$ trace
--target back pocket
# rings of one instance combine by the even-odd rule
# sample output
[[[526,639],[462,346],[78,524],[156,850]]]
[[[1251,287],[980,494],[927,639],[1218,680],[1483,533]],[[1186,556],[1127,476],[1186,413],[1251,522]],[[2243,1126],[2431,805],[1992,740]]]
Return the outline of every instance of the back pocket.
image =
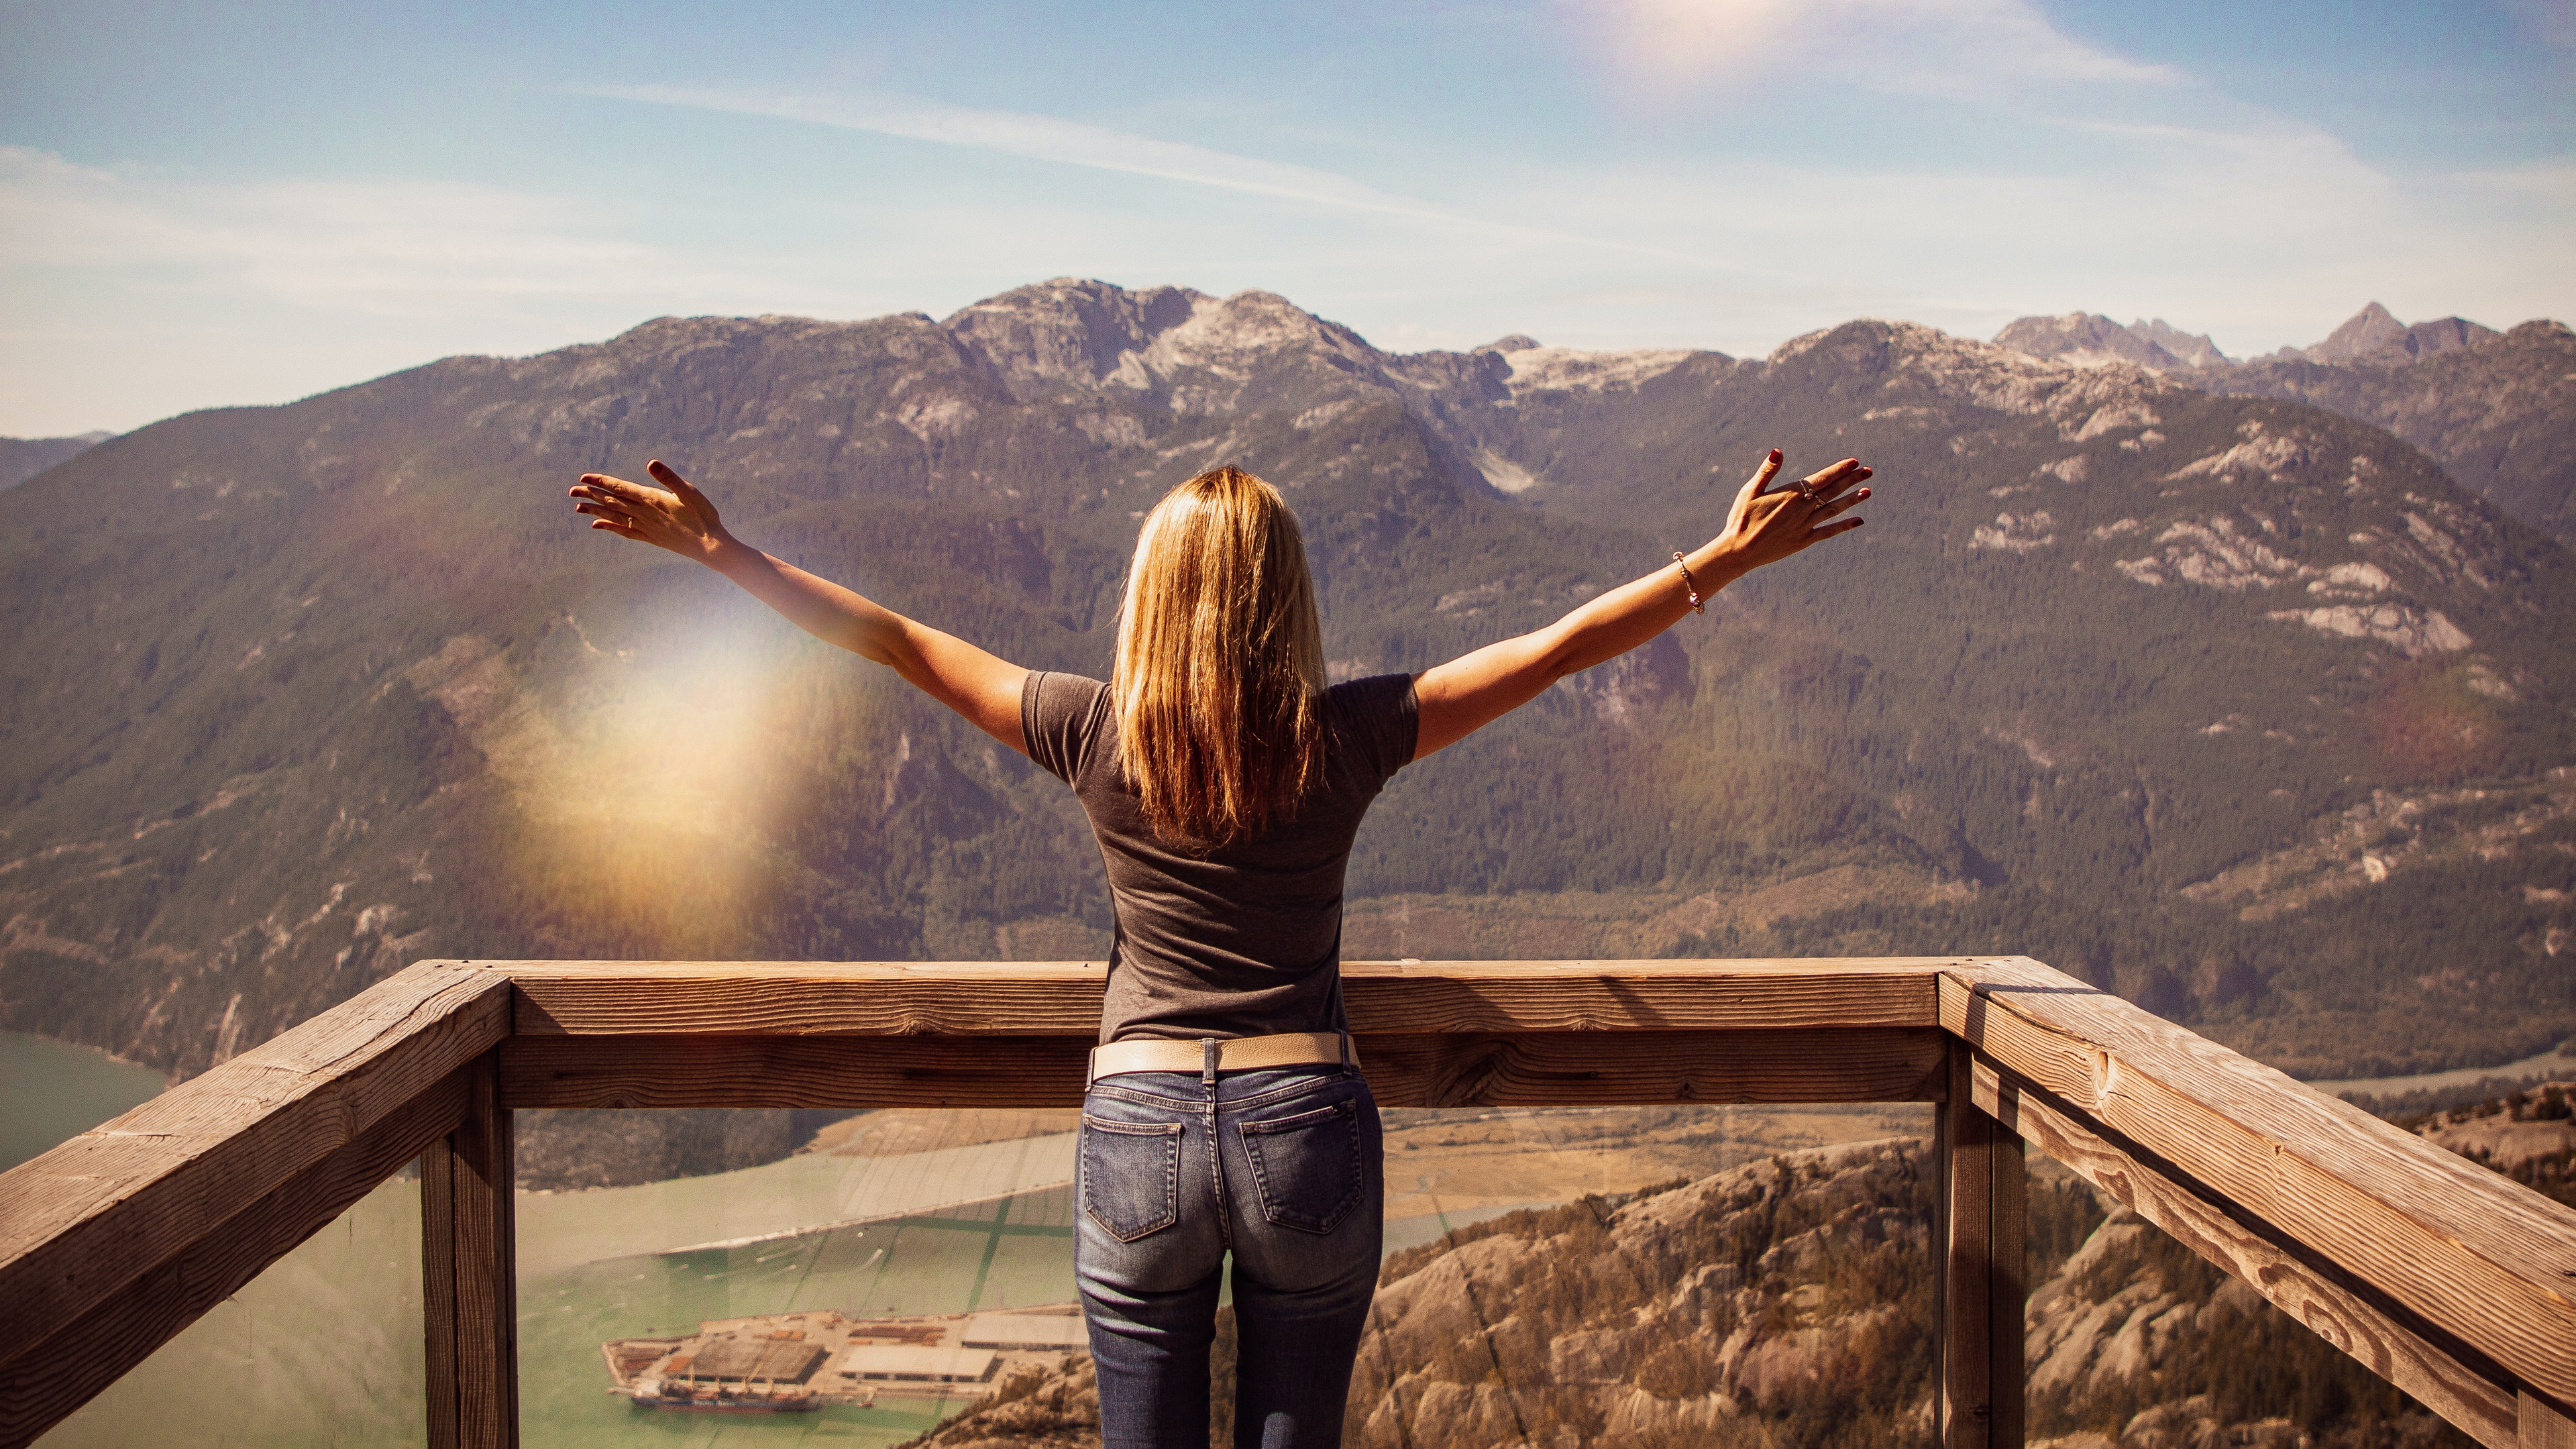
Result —
[[[1100,1227],[1122,1242],[1133,1242],[1177,1222],[1177,1174],[1183,1126],[1177,1123],[1125,1123],[1096,1118],[1086,1113],[1081,1122],[1079,1171],[1084,1210]]]
[[[1363,1184],[1362,1143],[1355,1101],[1347,1101],[1286,1118],[1238,1123],[1266,1218],[1273,1225],[1315,1233],[1328,1233],[1338,1226],[1359,1202]]]

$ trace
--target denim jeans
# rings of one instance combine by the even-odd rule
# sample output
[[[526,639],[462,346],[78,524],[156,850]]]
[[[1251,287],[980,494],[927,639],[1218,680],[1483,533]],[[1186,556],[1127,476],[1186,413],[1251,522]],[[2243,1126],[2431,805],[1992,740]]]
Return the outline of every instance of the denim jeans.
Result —
[[[1375,1099],[1357,1071],[1327,1064],[1206,1076],[1168,1073],[1126,1073],[1095,1082],[1086,1097],[1078,1153],[1076,1267],[1098,1379],[1104,1449],[1201,1449],[1209,1443],[1211,1354],[1220,1278],[1229,1251],[1238,1337],[1235,1439],[1238,1449],[1327,1449],[1340,1443],[1345,1396],[1380,1265],[1383,1203],[1381,1130]]]

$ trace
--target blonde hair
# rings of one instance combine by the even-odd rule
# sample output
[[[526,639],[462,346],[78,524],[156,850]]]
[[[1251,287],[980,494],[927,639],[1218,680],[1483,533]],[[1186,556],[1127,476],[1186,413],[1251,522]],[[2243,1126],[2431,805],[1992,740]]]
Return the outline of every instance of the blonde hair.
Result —
[[[1166,842],[1196,848],[1221,845],[1288,819],[1322,778],[1324,749],[1322,698],[1326,683],[1317,602],[1297,520],[1274,486],[1229,464],[1202,473],[1173,488],[1143,521],[1119,619],[1112,694],[1120,725],[1119,762],[1152,830]]]

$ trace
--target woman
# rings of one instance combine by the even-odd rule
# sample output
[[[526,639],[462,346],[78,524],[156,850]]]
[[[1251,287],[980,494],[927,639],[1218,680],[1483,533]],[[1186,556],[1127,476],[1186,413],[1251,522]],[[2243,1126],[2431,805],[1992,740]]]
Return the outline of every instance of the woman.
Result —
[[[1345,1031],[1338,976],[1343,874],[1360,816],[1394,771],[1466,736],[1564,677],[1640,646],[1744,573],[1854,527],[1869,470],[1848,458],[1785,490],[1767,491],[1783,460],[1775,448],[1736,498],[1725,531],[1674,563],[1584,604],[1551,625],[1422,672],[1327,685],[1317,605],[1296,520],[1275,488],[1229,465],[1176,486],[1144,521],[1127,584],[1111,682],[1028,671],[735,541],[704,494],[656,460],[652,487],[589,473],[570,491],[593,526],[709,564],[813,635],[882,664],[1075,787],[1104,854],[1117,922],[1104,1015],[1078,1138],[1076,1267],[1098,1375],[1104,1449],[1205,1445],[1209,1426],[1209,1352],[1226,1253],[1239,1329],[1236,1444],[1271,1449],[1339,1444],[1344,1397],[1381,1259],[1381,1169],[1378,1112]]]

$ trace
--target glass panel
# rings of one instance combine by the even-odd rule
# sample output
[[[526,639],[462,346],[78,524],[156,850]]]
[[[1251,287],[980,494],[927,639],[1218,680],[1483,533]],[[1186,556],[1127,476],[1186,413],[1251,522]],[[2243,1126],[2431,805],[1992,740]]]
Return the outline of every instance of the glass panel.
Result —
[[[419,1445],[425,1437],[419,1183],[410,1172],[385,1184],[209,1312],[37,1442],[46,1449],[232,1449],[249,1444],[268,1449]]]
[[[551,1446],[827,1441],[861,1448],[905,1442],[966,1407],[1016,1364],[1061,1358],[1042,1345],[1082,1342],[1073,1304],[1071,1185],[1076,1111],[879,1111],[845,1117],[792,1144],[777,1130],[786,1113],[606,1112],[520,1113],[523,1188],[518,1204],[523,1438]],[[728,1156],[779,1158],[701,1175],[632,1181],[654,1171],[710,1166]],[[972,1319],[982,1329],[1011,1328],[1001,1349],[967,1348],[969,1316],[1000,1312],[1010,1320]],[[620,1185],[550,1192],[542,1184],[582,1176]]]
[[[1802,1436],[1801,1423],[1895,1426],[1929,1386],[1928,1180],[1920,1157],[1930,1109],[1897,1106],[1388,1110],[1388,1265],[1352,1395],[1352,1444],[1498,1445],[1551,1425],[1600,1442],[1730,1443],[1715,1427],[1746,1414]],[[585,1190],[523,1191],[520,1203],[522,1425],[528,1442],[567,1445],[780,1441],[897,1445],[997,1392],[1015,1401],[1061,1387],[1060,1428],[1097,1425],[1071,1280],[1073,1112],[880,1111],[830,1124],[798,1154],[721,1172]],[[760,1113],[521,1113],[521,1138],[530,1183],[571,1163],[594,1178],[618,1175],[617,1160],[665,1166],[722,1139],[779,1141]],[[1019,1345],[971,1351],[964,1314],[1011,1313],[1014,1334],[978,1319],[977,1341]],[[854,1341],[878,1378],[841,1381]],[[1039,1432],[1022,1403],[1003,1443]],[[1218,1346],[1221,1384],[1230,1379],[1230,1322]]]
[[[2286,1448],[2305,1444],[2470,1449],[2474,1441],[2163,1232],[2090,1189],[2054,1163],[2041,1161],[2031,1171],[2031,1298],[2026,1339],[2031,1440],[2063,1437],[2069,1445],[2220,1444]]]
[[[1896,1105],[1400,1111],[1388,1113],[1389,1253],[1348,1401],[1345,1442],[1354,1446],[1904,1444],[1922,1438],[1916,1416],[1931,1387],[1929,1107]]]

